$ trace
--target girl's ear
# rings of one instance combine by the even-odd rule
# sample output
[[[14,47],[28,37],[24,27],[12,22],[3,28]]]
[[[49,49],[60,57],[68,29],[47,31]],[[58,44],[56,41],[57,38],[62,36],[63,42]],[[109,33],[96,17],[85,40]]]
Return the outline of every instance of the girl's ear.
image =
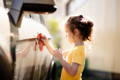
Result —
[[[74,35],[79,36],[80,34],[80,33],[78,29],[74,29]]]

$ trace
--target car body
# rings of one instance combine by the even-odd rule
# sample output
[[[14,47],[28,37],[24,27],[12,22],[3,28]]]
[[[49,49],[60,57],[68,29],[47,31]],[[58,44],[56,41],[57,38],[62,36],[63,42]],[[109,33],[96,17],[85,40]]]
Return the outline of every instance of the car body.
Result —
[[[12,19],[14,19],[8,14],[10,10],[7,8],[2,7],[4,6],[0,6],[0,73],[0,79],[5,80],[49,80],[53,78],[51,77],[50,77],[52,70],[52,68],[54,65],[53,57],[50,55],[46,48],[41,52],[38,47],[38,45],[36,50],[34,50],[35,45],[36,37],[38,33],[41,33],[45,35],[49,38],[50,38],[50,35],[47,29],[41,24],[37,22],[32,19],[28,18],[25,17],[27,16],[22,16],[21,21],[22,22],[18,25],[20,26],[14,24]],[[12,1],[14,2],[16,0]],[[50,0],[51,3],[52,0]],[[28,7],[27,9],[29,9]],[[39,10],[38,12],[40,12]],[[47,12],[46,10],[45,12]],[[14,14],[16,14],[15,12]],[[33,12],[34,14],[34,11]]]

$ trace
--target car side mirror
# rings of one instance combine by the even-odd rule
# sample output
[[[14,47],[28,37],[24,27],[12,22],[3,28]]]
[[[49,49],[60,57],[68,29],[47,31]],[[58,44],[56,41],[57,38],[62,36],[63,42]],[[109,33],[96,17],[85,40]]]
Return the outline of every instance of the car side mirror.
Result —
[[[22,19],[23,12],[35,13],[40,14],[48,13],[52,13],[56,11],[55,4],[53,0],[13,0],[12,3],[12,5],[9,12],[8,13],[9,17],[11,18],[11,22],[16,26],[17,26],[21,23]]]

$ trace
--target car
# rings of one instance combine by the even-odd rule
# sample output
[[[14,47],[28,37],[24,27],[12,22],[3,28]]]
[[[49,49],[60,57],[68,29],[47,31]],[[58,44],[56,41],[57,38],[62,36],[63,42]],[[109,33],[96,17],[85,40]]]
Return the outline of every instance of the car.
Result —
[[[51,38],[49,33],[45,26],[37,22],[30,18],[26,18],[23,14],[25,13],[23,12],[42,14],[54,12],[57,9],[53,7],[55,5],[53,0],[37,0],[33,2],[32,0],[13,0],[12,3],[11,8],[6,8],[7,6],[7,0],[5,0],[4,1],[4,8],[2,5],[0,8],[0,79],[5,80],[53,80],[53,71],[52,71],[55,65],[54,62],[53,58],[49,53],[46,48],[41,52],[38,47],[37,45],[36,50],[34,49],[35,47],[36,37],[38,33],[41,33],[45,35],[50,39]],[[38,7],[39,7],[39,9],[35,9]],[[11,0],[8,0],[9,1],[11,2]],[[44,10],[41,9],[45,8],[44,9]],[[19,5],[21,6],[18,6]],[[19,10],[16,10],[17,9]]]

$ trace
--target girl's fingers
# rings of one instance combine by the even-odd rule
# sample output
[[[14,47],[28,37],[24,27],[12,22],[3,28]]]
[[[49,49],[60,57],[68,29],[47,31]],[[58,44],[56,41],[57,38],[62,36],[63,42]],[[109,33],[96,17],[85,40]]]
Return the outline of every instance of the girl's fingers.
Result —
[[[55,50],[53,56],[54,56],[59,60],[63,59],[62,58],[62,54],[59,50]]]

